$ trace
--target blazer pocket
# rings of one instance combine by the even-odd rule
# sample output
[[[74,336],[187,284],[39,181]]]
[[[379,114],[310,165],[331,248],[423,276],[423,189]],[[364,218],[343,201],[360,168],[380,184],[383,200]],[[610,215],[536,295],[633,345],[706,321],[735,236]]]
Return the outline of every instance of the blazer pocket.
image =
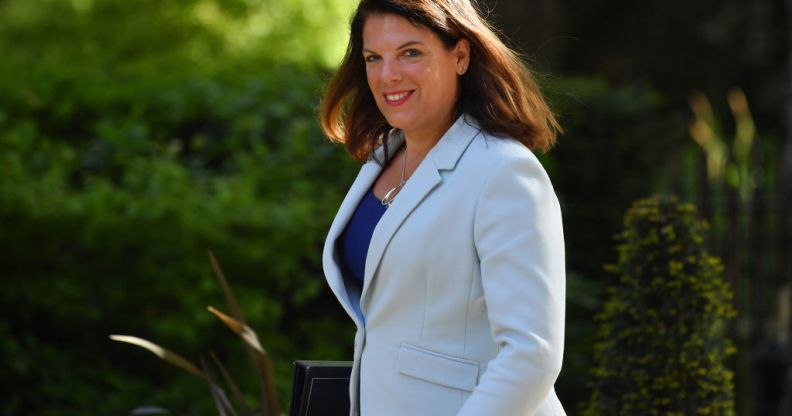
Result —
[[[477,384],[480,368],[478,362],[448,355],[421,348],[407,343],[401,343],[397,360],[398,371],[402,374],[440,385],[470,392],[474,389]]]

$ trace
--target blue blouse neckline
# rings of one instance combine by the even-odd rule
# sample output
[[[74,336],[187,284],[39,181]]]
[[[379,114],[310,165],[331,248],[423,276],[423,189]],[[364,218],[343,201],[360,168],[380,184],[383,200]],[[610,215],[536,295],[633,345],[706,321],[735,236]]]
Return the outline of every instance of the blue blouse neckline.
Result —
[[[362,285],[364,280],[366,258],[374,230],[387,209],[373,193],[373,189],[369,189],[359,203],[339,238],[338,247],[341,266],[345,273],[353,278]]]

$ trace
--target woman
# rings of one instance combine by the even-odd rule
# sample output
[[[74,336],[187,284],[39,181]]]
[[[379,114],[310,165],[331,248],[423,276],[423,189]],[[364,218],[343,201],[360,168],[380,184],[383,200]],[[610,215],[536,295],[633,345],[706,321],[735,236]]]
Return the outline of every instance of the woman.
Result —
[[[322,260],[329,285],[357,327],[350,392],[352,415],[456,415],[471,416],[564,415],[552,386],[562,366],[565,284],[563,235],[559,205],[548,177],[530,149],[546,150],[553,144],[558,126],[527,68],[495,35],[468,0],[361,0],[353,19],[348,51],[335,77],[331,80],[321,110],[322,127],[330,138],[344,144],[351,155],[365,163],[348,192],[329,231]]]

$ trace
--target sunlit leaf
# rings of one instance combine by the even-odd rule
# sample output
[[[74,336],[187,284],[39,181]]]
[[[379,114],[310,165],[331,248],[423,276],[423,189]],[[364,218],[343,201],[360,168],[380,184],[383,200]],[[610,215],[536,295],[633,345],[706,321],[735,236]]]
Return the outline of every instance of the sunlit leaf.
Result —
[[[110,338],[115,341],[127,343],[141,347],[153,353],[162,359],[197,376],[205,379],[206,377],[196,366],[181,356],[147,340],[138,337],[122,335],[110,335]]]
[[[228,315],[211,306],[210,305],[207,309],[213,314],[223,321],[226,325],[228,327],[245,341],[247,345],[252,347],[259,352],[264,352],[264,351],[255,332],[250,327]]]

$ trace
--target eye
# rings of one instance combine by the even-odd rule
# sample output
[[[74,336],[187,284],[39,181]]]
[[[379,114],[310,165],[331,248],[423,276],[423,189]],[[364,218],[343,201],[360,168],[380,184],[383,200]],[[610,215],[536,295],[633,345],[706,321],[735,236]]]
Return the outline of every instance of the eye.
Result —
[[[373,54],[364,56],[365,63],[370,63],[379,60],[379,56]]]
[[[421,55],[421,53],[419,50],[415,49],[408,49],[404,51],[404,55],[408,57],[417,57]]]

